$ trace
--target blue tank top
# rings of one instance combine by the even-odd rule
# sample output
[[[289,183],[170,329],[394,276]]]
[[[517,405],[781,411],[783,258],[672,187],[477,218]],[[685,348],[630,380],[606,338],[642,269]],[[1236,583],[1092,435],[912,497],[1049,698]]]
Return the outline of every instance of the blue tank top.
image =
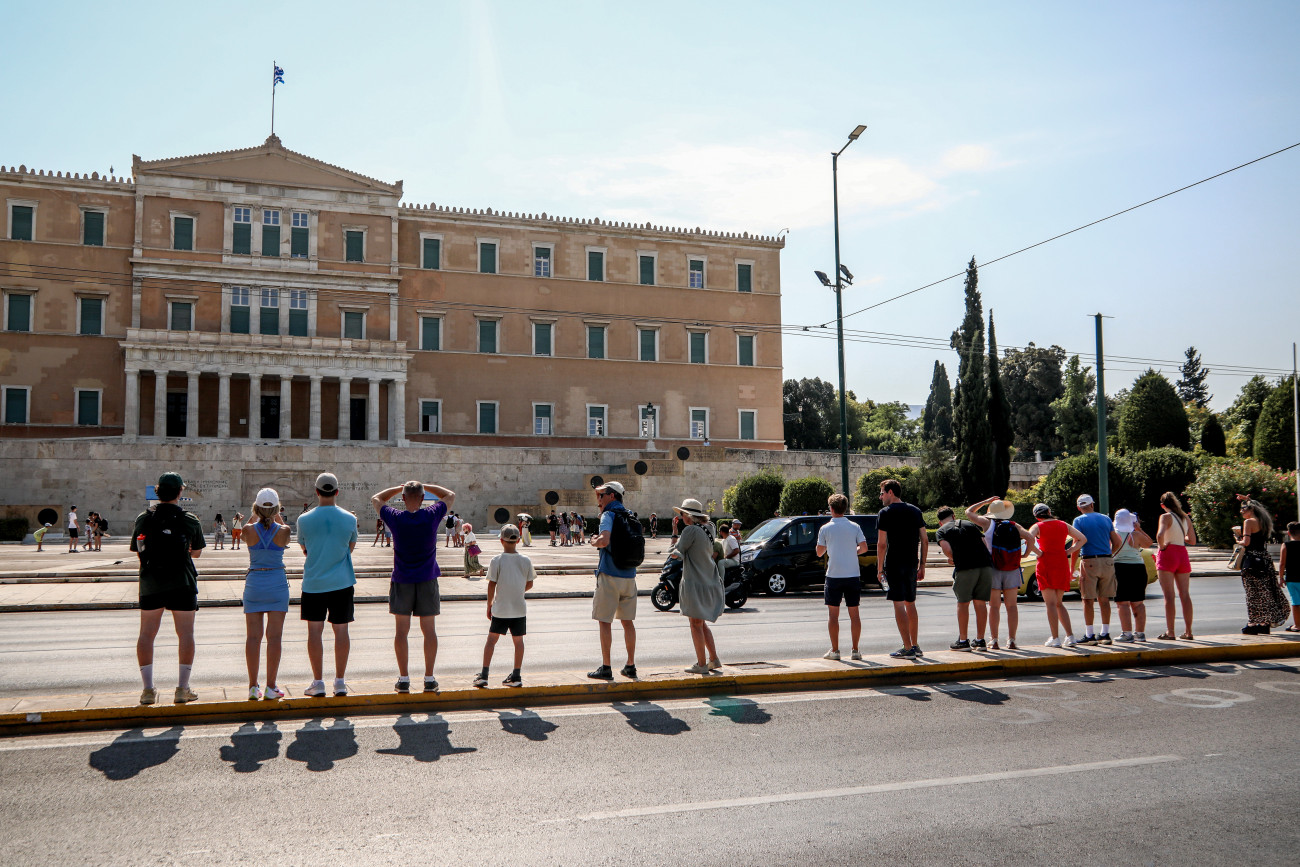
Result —
[[[249,571],[284,571],[283,557],[286,548],[275,545],[273,539],[280,525],[272,524],[272,528],[264,528],[260,522],[246,524],[244,531],[246,538],[251,528],[257,539],[256,543],[246,545],[249,552]]]

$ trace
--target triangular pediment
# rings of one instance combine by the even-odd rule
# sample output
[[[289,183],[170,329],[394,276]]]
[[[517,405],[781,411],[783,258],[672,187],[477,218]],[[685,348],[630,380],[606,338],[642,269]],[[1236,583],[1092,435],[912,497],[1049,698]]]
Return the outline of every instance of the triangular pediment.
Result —
[[[271,135],[264,144],[252,148],[148,161],[133,157],[133,173],[136,178],[150,174],[242,181],[317,189],[328,189],[402,196],[402,181],[391,184],[323,162],[285,148],[277,136]]]

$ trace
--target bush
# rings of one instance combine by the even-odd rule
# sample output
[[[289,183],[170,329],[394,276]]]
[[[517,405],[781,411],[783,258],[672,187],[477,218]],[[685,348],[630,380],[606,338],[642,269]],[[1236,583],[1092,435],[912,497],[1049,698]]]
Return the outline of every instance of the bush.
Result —
[[[1256,424],[1254,442],[1254,458],[1270,466],[1285,470],[1296,470],[1295,454],[1294,406],[1291,380],[1288,378],[1270,392],[1265,400]]]
[[[1289,521],[1296,520],[1295,471],[1285,473],[1251,459],[1219,458],[1210,460],[1200,471],[1195,480],[1187,489],[1191,515],[1200,543],[1212,547],[1228,548],[1233,544],[1232,526],[1241,524],[1240,505],[1235,494],[1248,494],[1263,503],[1273,517],[1275,530],[1281,531]]]
[[[779,505],[782,516],[796,516],[802,514],[814,515],[826,510],[828,498],[835,492],[835,488],[827,481],[820,477],[805,477],[787,482],[781,492]]]
[[[1128,508],[1145,518],[1149,527],[1154,527],[1154,520],[1160,513],[1159,498],[1168,490],[1180,496],[1186,506],[1185,492],[1195,479],[1204,461],[1192,453],[1170,448],[1156,448],[1127,455],[1116,462],[1123,465],[1123,473],[1128,482],[1133,499],[1119,500],[1113,493],[1110,499],[1112,512],[1119,508]]]
[[[1133,452],[1167,446],[1185,450],[1191,448],[1189,423],[1186,411],[1172,384],[1163,376],[1153,370],[1149,370],[1136,380],[1121,410],[1119,429],[1120,446],[1125,452]]]
[[[751,530],[759,523],[770,518],[781,506],[782,492],[786,483],[780,471],[773,467],[766,467],[754,473],[742,475],[733,486],[723,491],[723,510],[734,517],[740,519],[747,530]]]
[[[1217,417],[1211,413],[1202,429],[1200,440],[1200,446],[1205,453],[1213,457],[1222,457],[1227,455],[1226,435],[1222,426]]]
[[[858,478],[853,503],[853,511],[858,514],[871,514],[879,511],[883,506],[879,496],[879,488],[881,483],[891,478],[903,485],[906,495],[908,486],[908,479],[914,475],[916,468],[909,465],[872,469]]]
[[[1089,493],[1096,497],[1099,487],[1098,456],[1094,453],[1062,459],[1047,477],[1036,486],[1040,502],[1045,502],[1059,519],[1070,521],[1080,513],[1075,505],[1078,494]],[[1108,484],[1110,504],[1131,503],[1137,501],[1137,491],[1130,481],[1127,466],[1123,458],[1108,462]]]
[[[908,499],[924,511],[943,505],[955,505],[964,501],[964,487],[956,461],[951,453],[943,449],[936,442],[929,442],[924,447],[921,466],[911,478],[912,493]]]
[[[22,541],[29,531],[30,527],[28,520],[22,517],[12,517],[0,519],[0,541]]]

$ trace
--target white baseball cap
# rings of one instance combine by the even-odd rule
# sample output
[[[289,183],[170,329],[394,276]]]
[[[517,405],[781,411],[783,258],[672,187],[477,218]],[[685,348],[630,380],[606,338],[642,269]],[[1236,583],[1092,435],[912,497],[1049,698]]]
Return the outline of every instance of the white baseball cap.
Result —
[[[278,508],[280,505],[280,500],[277,492],[273,489],[268,487],[258,491],[254,500],[254,505],[266,508]]]
[[[1089,506],[1095,503],[1094,498],[1089,494],[1085,493],[1079,495],[1076,501],[1076,506]]]

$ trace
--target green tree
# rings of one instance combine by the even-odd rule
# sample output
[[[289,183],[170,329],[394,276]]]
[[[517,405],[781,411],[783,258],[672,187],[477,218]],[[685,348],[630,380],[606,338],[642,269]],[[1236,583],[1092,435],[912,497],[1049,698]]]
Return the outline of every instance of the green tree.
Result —
[[[1227,452],[1225,432],[1216,415],[1211,414],[1203,425],[1200,438],[1200,446],[1206,454],[1218,457],[1226,456]]]
[[[755,472],[742,475],[735,484],[723,492],[723,508],[725,512],[742,521],[745,528],[752,529],[759,523],[773,516],[780,506],[780,499],[785,483],[782,473],[776,467],[765,467]]]
[[[1056,427],[1056,433],[1064,452],[1070,455],[1083,455],[1096,445],[1096,419],[1093,399],[1096,388],[1096,378],[1091,374],[1089,366],[1082,366],[1078,354],[1070,357],[1064,376],[1064,389],[1061,397],[1050,403]]]
[[[783,384],[783,408],[786,446],[791,449],[802,450],[823,450],[836,448],[839,424],[837,397],[833,385],[818,378],[810,379],[805,378],[800,380],[788,379]]]
[[[1152,369],[1148,369],[1134,383],[1120,419],[1119,434],[1121,449],[1133,452],[1166,446],[1186,450],[1190,448],[1189,422],[1186,411],[1173,386],[1166,378]]]
[[[859,477],[856,487],[856,495],[853,501],[854,510],[860,514],[868,514],[878,512],[883,506],[879,494],[879,488],[882,482],[891,479],[898,481],[907,492],[910,486],[909,481],[917,469],[910,465],[902,465],[871,470]]]
[[[922,416],[921,438],[926,441],[935,440],[944,448],[951,449],[953,445],[953,408],[951,387],[945,365],[936,360],[934,366],[930,391]]]
[[[988,405],[993,446],[993,486],[988,493],[1003,496],[1009,487],[1011,457],[1014,446],[1014,434],[1011,423],[1010,410],[1001,380],[993,314],[990,309],[989,322],[988,383],[989,387]]]
[[[922,446],[921,465],[911,477],[909,486],[905,490],[909,500],[923,510],[929,510],[945,504],[954,505],[972,500],[963,497],[963,483],[954,454],[941,448],[937,442],[931,441]]]
[[[1274,388],[1264,402],[1255,429],[1254,458],[1272,467],[1284,470],[1296,470],[1295,445],[1295,421],[1292,377],[1287,377]]]
[[[1206,408],[1212,396],[1208,391],[1206,380],[1210,371],[1203,366],[1201,357],[1194,346],[1189,346],[1185,351],[1185,361],[1180,368],[1181,376],[1176,385],[1178,395],[1184,403],[1194,404],[1201,408]]]
[[[1025,349],[1009,349],[1004,351],[1001,367],[1002,380],[1010,411],[1015,445],[1022,459],[1031,458],[1036,450],[1048,456],[1056,455],[1063,448],[1056,432],[1056,421],[1052,409],[1052,403],[1064,395],[1062,368],[1066,353],[1059,346],[1037,347],[1032,341]]]
[[[1163,493],[1170,491],[1181,497],[1195,479],[1204,460],[1188,451],[1165,447],[1149,449],[1128,454],[1118,459],[1132,499],[1121,501],[1111,496],[1112,509],[1125,507],[1148,519],[1148,532],[1154,532],[1154,518],[1160,514],[1159,500]]]
[[[1236,494],[1246,493],[1263,503],[1273,517],[1275,528],[1284,528],[1287,522],[1296,520],[1295,473],[1285,473],[1254,460],[1235,458],[1209,459],[1187,491],[1191,507],[1190,511],[1199,541],[1209,547],[1229,548],[1233,540],[1231,527],[1242,523]]]
[[[820,477],[813,476],[790,480],[785,485],[782,491],[779,506],[782,516],[795,516],[803,514],[815,514],[828,509],[828,498],[836,491],[831,483]]]
[[[978,273],[973,256],[967,267],[965,282],[965,314],[960,328],[952,334],[951,345],[959,354],[958,384],[954,396],[954,430],[957,468],[968,499],[972,502],[987,496],[993,485],[993,437],[989,418],[988,389],[985,372],[985,345],[982,302],[978,287]]]
[[[1273,389],[1262,375],[1256,375],[1244,384],[1235,401],[1224,414],[1223,422],[1225,424],[1230,451],[1235,455],[1242,457],[1251,457],[1254,451],[1255,427],[1265,400]]]
[[[896,401],[876,404],[871,404],[862,428],[862,447],[869,451],[893,453],[909,453],[914,450],[917,444],[920,421],[908,418],[910,407],[906,404]]]

